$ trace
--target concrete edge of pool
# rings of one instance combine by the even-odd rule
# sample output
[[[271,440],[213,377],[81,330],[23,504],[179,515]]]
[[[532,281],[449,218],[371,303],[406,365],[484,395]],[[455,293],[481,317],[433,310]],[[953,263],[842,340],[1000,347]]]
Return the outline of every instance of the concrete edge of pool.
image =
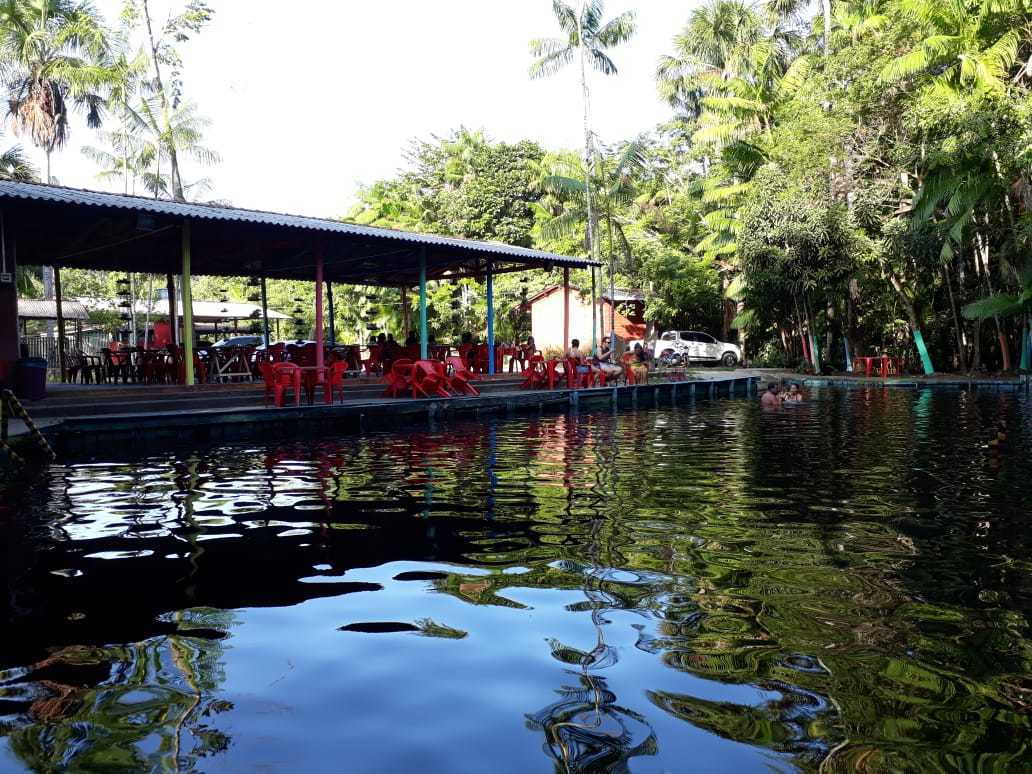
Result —
[[[736,375],[594,388],[535,391],[513,390],[468,397],[421,399],[355,399],[329,405],[309,405],[283,408],[246,406],[184,411],[179,410],[89,415],[50,419],[41,430],[62,457],[94,454],[102,451],[154,448],[173,443],[192,443],[283,438],[326,433],[355,433],[369,430],[398,428],[455,417],[513,414],[584,407],[649,407],[697,398],[706,399],[722,396],[745,396],[754,394],[759,376],[744,372]],[[11,438],[16,448],[31,446],[31,439],[25,434]]]

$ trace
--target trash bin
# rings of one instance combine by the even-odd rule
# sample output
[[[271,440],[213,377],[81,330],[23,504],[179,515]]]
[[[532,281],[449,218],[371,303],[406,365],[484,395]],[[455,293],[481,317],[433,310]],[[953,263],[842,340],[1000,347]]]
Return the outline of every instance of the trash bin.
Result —
[[[47,360],[42,358],[22,358],[17,361],[15,376],[15,393],[18,398],[34,401],[46,398],[47,368]]]

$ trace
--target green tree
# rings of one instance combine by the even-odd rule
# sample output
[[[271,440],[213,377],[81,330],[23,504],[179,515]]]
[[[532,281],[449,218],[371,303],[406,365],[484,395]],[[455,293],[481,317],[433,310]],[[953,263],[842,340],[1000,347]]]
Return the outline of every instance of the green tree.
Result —
[[[35,145],[44,151],[46,158],[46,181],[51,182],[51,155],[66,143],[70,130],[70,115],[74,109],[85,109],[87,124],[92,128],[100,127],[104,106],[104,91],[112,83],[112,71],[104,65],[109,49],[108,34],[96,12],[89,3],[66,0],[5,0],[0,7],[0,64],[9,95],[9,112],[16,132],[27,134]]]

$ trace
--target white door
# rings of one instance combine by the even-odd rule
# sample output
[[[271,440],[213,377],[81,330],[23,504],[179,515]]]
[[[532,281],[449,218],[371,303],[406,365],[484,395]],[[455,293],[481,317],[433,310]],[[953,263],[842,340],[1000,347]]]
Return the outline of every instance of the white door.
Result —
[[[704,333],[697,334],[699,341],[699,345],[702,358],[708,360],[718,360],[722,354],[720,345],[714,337]]]
[[[683,346],[683,350],[690,360],[698,360],[705,356],[701,349],[699,339],[699,333],[688,331],[682,331],[680,334]]]

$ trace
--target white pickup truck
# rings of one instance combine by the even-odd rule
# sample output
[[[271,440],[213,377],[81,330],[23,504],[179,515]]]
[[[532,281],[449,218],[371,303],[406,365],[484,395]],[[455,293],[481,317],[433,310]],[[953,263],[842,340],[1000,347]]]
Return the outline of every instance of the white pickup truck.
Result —
[[[728,368],[733,368],[742,361],[742,352],[738,345],[720,341],[708,334],[696,331],[665,331],[653,342],[642,342],[646,349],[652,349],[655,357],[661,360],[680,360],[684,362],[702,362],[719,363]]]

